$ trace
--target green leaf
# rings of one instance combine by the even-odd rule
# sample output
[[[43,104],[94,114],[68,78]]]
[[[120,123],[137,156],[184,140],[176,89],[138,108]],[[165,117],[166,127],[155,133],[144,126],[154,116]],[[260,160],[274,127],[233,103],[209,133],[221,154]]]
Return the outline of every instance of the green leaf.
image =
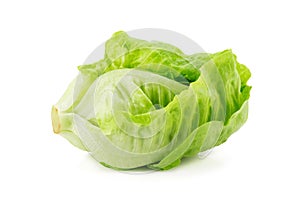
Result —
[[[204,124],[193,131],[183,142],[168,155],[157,164],[151,165],[152,168],[163,169],[169,169],[172,167],[177,166],[173,163],[178,163],[178,159],[179,160],[183,157],[185,153],[189,155],[195,150],[190,148],[193,142],[194,141],[198,142],[197,147],[198,148],[202,146],[206,146],[204,148],[205,150],[210,148],[214,146],[216,142],[223,127],[223,122],[216,121],[212,121]],[[190,149],[190,152],[186,152]]]

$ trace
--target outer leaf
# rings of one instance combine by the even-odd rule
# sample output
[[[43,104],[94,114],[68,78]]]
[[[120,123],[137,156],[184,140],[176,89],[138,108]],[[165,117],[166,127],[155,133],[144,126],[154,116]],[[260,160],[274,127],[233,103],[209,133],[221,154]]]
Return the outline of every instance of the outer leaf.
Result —
[[[174,74],[174,71],[177,72],[177,76],[173,78],[181,79],[179,75],[187,80],[191,82],[196,80],[199,77],[200,73],[184,54],[177,48],[169,44],[164,43],[160,42],[150,42],[129,37],[126,33],[121,31],[114,34],[111,39],[107,40],[105,47],[105,58],[93,64],[80,66],[79,69],[82,73],[87,74],[100,75],[107,72],[118,69],[127,68],[145,68],[149,69],[149,65],[153,66],[158,65],[169,69],[164,71]]]
[[[246,121],[248,117],[248,101],[247,101],[242,105],[241,109],[234,113],[230,118],[224,128],[221,135],[216,144],[216,146],[217,146],[225,142],[231,135],[239,129],[241,128],[241,127]]]
[[[204,148],[209,148],[213,147],[215,143],[212,143],[207,145],[206,141],[210,140],[212,141],[216,141],[219,136],[219,135],[222,130],[223,126],[223,122],[221,121],[212,121],[204,124],[193,131],[181,144],[162,160],[157,164],[152,165],[149,167],[160,169],[169,169],[176,166],[175,163],[180,165],[180,162],[178,162],[184,155],[187,152],[195,138],[197,138],[197,142],[201,145],[198,146],[208,145]]]

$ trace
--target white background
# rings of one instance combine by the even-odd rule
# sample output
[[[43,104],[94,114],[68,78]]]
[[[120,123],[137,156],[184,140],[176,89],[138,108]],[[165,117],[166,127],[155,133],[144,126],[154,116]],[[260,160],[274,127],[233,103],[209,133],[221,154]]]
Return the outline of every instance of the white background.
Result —
[[[300,161],[299,101],[300,35],[299,25],[300,13],[296,1],[200,1],[155,1],[110,1],[69,1],[0,1],[0,8],[0,162],[0,199],[165,199],[299,199]],[[186,35],[201,45],[209,53],[231,48],[238,56],[239,61],[246,64],[252,72],[250,83],[253,87],[251,95],[249,118],[246,124],[223,145],[215,149],[211,155],[204,160],[192,159],[170,171],[139,175],[124,174],[101,166],[87,154],[70,145],[65,139],[52,133],[50,114],[51,107],[63,93],[68,84],[77,73],[76,66],[82,63],[91,52],[114,32],[120,30],[129,30],[149,27],[170,29]]]

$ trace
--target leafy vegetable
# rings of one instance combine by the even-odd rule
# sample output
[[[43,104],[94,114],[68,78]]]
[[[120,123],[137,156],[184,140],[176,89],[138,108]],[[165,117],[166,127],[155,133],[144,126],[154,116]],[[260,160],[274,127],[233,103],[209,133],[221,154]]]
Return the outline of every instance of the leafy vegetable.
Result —
[[[231,50],[227,50],[213,54],[201,53],[190,55],[186,55],[179,49],[169,44],[154,41],[150,42],[129,37],[125,32],[117,32],[106,42],[104,58],[95,63],[79,66],[79,75],[75,78],[59,101],[52,109],[52,122],[54,132],[60,134],[78,148],[90,152],[93,157],[103,165],[117,169],[130,169],[145,166],[155,169],[165,170],[179,165],[182,158],[195,155],[221,144],[226,141],[231,134],[239,129],[247,121],[248,103],[251,87],[246,84],[251,75],[246,66],[237,62],[236,57]]]

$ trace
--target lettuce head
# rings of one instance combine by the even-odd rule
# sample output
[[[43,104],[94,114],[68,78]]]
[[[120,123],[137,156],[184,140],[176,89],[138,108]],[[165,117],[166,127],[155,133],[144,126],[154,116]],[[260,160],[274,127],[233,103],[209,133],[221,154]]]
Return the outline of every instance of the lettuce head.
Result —
[[[52,123],[54,132],[62,136],[75,146],[90,153],[97,161],[105,166],[117,169],[131,169],[145,166],[154,169],[165,170],[179,165],[183,157],[196,156],[200,152],[208,150],[223,143],[246,122],[248,113],[248,103],[251,87],[246,84],[251,75],[249,69],[244,65],[239,63],[231,50],[227,50],[215,53],[199,53],[191,55],[184,54],[181,50],[174,46],[163,42],[142,40],[130,37],[124,32],[120,31],[112,35],[110,39],[106,41],[104,58],[94,63],[78,66],[79,74],[70,84],[68,88],[57,104],[52,107]]]

